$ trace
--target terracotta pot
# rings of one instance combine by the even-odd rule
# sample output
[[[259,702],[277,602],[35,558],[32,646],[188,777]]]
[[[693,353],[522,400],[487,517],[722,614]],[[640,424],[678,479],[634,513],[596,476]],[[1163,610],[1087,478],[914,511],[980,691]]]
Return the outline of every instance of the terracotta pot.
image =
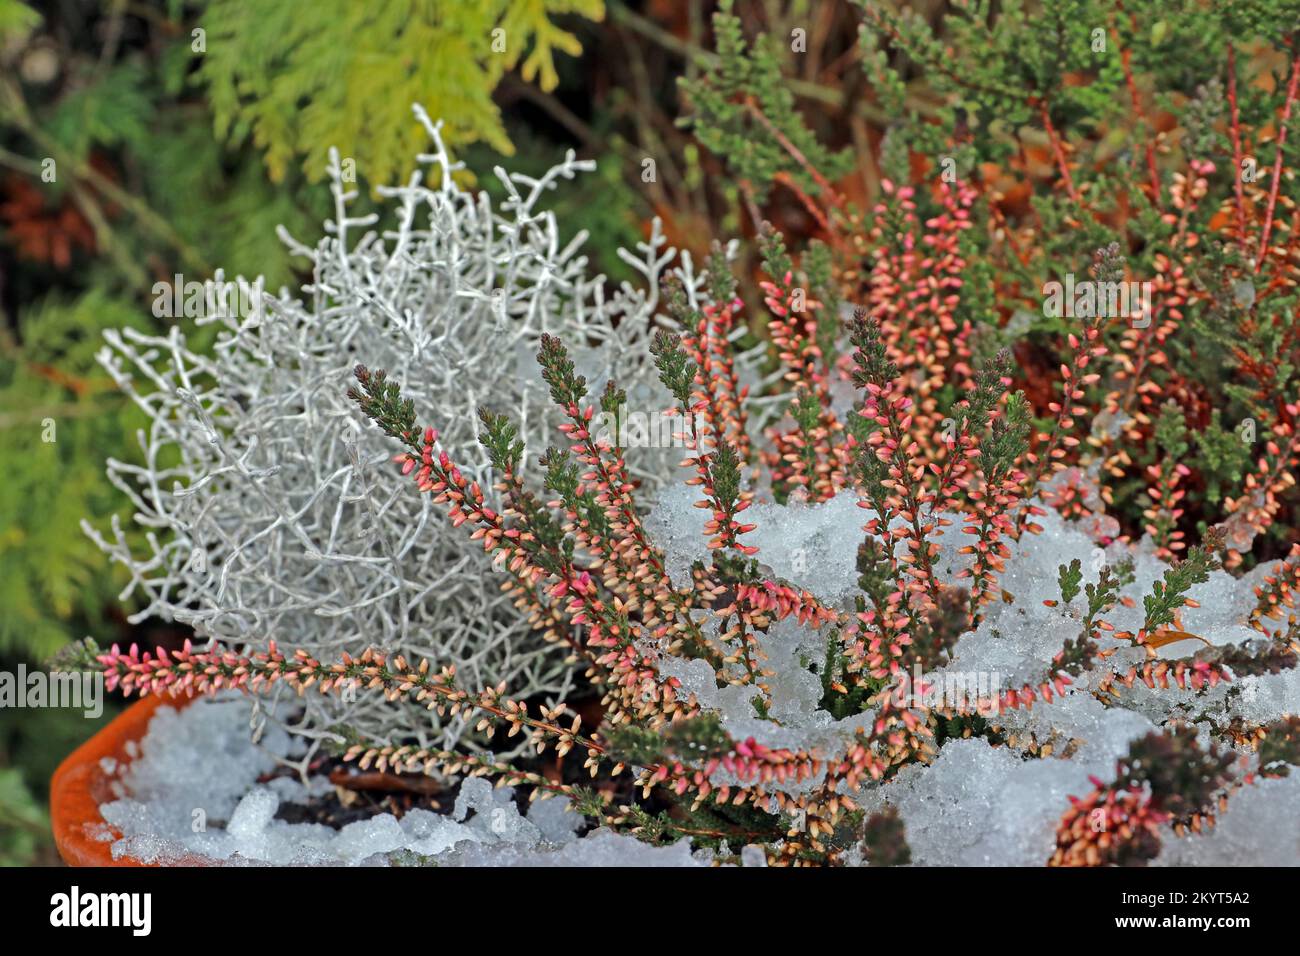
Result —
[[[131,762],[131,758],[126,749],[129,741],[138,741],[144,737],[153,714],[161,706],[184,708],[195,698],[149,696],[135,702],[69,755],[59,766],[51,779],[50,818],[56,846],[63,860],[70,866],[100,866],[131,867],[144,865],[126,858],[115,860],[111,853],[112,842],[96,837],[106,825],[99,811],[99,805],[112,799],[109,777],[99,764],[104,757],[114,758],[120,767]],[[185,859],[181,865],[204,865],[203,859]],[[113,830],[114,840],[122,835]]]

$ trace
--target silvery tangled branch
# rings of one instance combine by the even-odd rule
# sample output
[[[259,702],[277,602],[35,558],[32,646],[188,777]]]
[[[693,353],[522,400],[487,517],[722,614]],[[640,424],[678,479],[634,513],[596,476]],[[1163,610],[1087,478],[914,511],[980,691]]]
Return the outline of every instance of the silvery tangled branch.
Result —
[[[555,419],[532,357],[544,332],[577,342],[583,368],[593,380],[618,378],[644,406],[654,369],[646,345],[659,303],[659,283],[670,271],[693,298],[702,292],[687,255],[677,265],[656,228],[629,262],[644,279],[644,288],[625,286],[607,300],[602,277],[588,275],[580,236],[562,245],[554,216],[544,208],[548,189],[593,167],[572,155],[537,179],[496,170],[509,198],[494,210],[485,195],[462,186],[435,124],[416,108],[434,146],[405,186],[378,190],[394,223],[348,215],[353,193],[336,153],[328,167],[336,214],[315,247],[281,234],[292,251],[311,263],[312,281],[298,292],[267,293],[254,284],[248,312],[228,308],[221,275],[207,285],[205,322],[220,327],[214,355],[196,354],[178,326],[163,338],[126,330],[109,334],[101,363],[149,417],[142,466],[111,459],[108,477],[129,495],[148,547],[133,550],[117,520],[108,534],[87,530],[132,575],[125,597],[144,597],[136,619],[157,615],[193,626],[200,637],[262,650],[274,636],[327,658],[371,648],[456,662],[471,679],[561,697],[572,685],[563,652],[539,638],[491,573],[484,555],[465,548],[425,500],[411,496],[389,463],[393,452],[361,419],[338,385],[360,359],[383,364],[411,384],[411,396],[437,413],[448,439],[473,447],[479,405],[517,409],[524,436],[541,445]],[[385,740],[450,746],[463,736],[465,720],[444,721],[361,696],[307,699],[304,714],[266,700],[259,714],[288,716],[298,734],[336,739],[347,729]],[[671,473],[668,454],[649,452],[639,462],[650,488]],[[471,453],[463,467],[480,478],[487,474],[486,455]]]

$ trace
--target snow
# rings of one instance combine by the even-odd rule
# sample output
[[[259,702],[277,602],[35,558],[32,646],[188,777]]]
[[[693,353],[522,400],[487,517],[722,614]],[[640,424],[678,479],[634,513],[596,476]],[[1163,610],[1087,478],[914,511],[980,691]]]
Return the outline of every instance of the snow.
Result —
[[[1055,828],[1072,795],[1081,797],[1091,790],[1090,774],[1103,779],[1113,777],[1116,759],[1126,752],[1131,742],[1156,728],[1140,715],[1118,708],[1107,709],[1088,694],[1074,694],[1062,701],[1028,712],[1012,712],[998,721],[1009,728],[1036,729],[1041,743],[1058,740],[1057,752],[1069,751],[1070,759],[1026,757],[1011,747],[992,747],[982,738],[952,741],[943,746],[934,764],[906,766],[891,785],[872,791],[863,804],[871,813],[890,803],[900,811],[915,864],[930,866],[1040,866],[1051,856],[1055,843]]]
[[[888,802],[896,806],[903,818],[914,864],[930,866],[1040,866],[1051,854],[1055,824],[1067,804],[1066,795],[1087,790],[1086,780],[1069,761],[1025,761],[1009,748],[992,748],[981,738],[948,743],[930,768],[915,765],[904,769],[890,786],[874,791],[864,808],[873,813]]]
[[[747,867],[766,867],[766,854],[761,846],[749,845],[742,849],[741,856],[741,865]]]
[[[1296,866],[1300,861],[1300,813],[1295,812],[1300,803],[1300,776],[1293,771],[1288,777],[1261,780],[1236,792],[1228,801],[1227,809],[1219,815],[1216,825],[1204,833],[1180,838],[1165,837],[1165,848],[1154,864],[1166,866]]]
[[[566,797],[533,802],[522,816],[509,788],[496,789],[484,778],[465,779],[450,815],[413,808],[399,820],[388,812],[335,829],[321,824],[290,823],[275,817],[283,802],[303,802],[319,791],[284,776],[260,785],[257,778],[277,767],[277,760],[302,745],[277,728],[270,728],[258,747],[247,739],[247,702],[236,695],[201,700],[184,709],[158,708],[138,749],[139,758],[125,766],[104,760],[100,768],[112,777],[113,800],[99,807],[105,821],[122,834],[112,845],[112,856],[162,864],[200,860],[227,865],[383,865],[388,864],[590,866],[711,866],[712,855],[680,843],[660,848],[605,829],[577,837],[585,820],[568,809]]]
[[[271,791],[264,788],[255,788],[242,798],[233,813],[227,826],[227,832],[233,837],[239,840],[254,840],[269,826],[279,806],[279,798]]]
[[[282,804],[310,800],[314,791],[283,775],[260,785],[256,781],[301,745],[271,726],[258,747],[247,741],[245,705],[221,698],[179,712],[161,708],[140,748],[140,757],[116,777],[117,800],[102,807],[106,819],[123,833],[113,853],[160,861],[198,854],[229,863],[434,863],[446,865],[761,865],[764,851],[757,846],[725,859],[680,843],[658,847],[600,828],[580,835],[586,824],[558,799],[534,802],[523,815],[514,794],[481,778],[464,780],[450,815],[414,810],[399,820],[386,813],[337,830],[276,819]],[[1211,728],[1238,717],[1257,724],[1300,710],[1300,671],[1237,680],[1198,692],[1135,686],[1105,705],[1092,694],[1104,672],[1144,660],[1142,649],[1103,635],[1108,658],[1054,700],[992,717],[1003,744],[979,736],[946,741],[929,764],[908,764],[883,785],[869,784],[854,797],[866,811],[897,807],[917,865],[1038,866],[1051,856],[1057,824],[1071,797],[1091,791],[1090,775],[1109,781],[1132,742],[1176,719],[1193,723],[1207,742]],[[1063,644],[1081,633],[1086,597],[1052,608],[1043,601],[1059,602],[1058,568],[1078,557],[1085,583],[1096,583],[1103,566],[1132,558],[1134,579],[1121,593],[1134,607],[1116,606],[1104,615],[1120,630],[1140,627],[1143,597],[1166,569],[1149,541],[1098,548],[1084,524],[1066,522],[1053,512],[1040,519],[1044,531],[1017,544],[1000,580],[1001,599],[987,606],[981,626],[958,639],[950,660],[924,677],[931,682],[998,689],[1041,684]],[[826,634],[785,620],[756,637],[772,675],[766,719],[755,710],[753,687],[719,686],[708,663],[661,657],[661,668],[704,708],[716,712],[732,739],[754,738],[768,747],[809,750],[825,761],[839,757],[857,730],[872,723],[871,711],[837,721],[819,707]],[[857,588],[856,549],[870,514],[848,493],[822,504],[757,502],[745,515],[759,527],[748,537],[766,570],[848,611]],[[1161,862],[1172,865],[1257,862],[1300,863],[1295,778],[1250,783],[1233,794],[1217,830],[1181,840],[1168,833]],[[1260,638],[1246,623],[1257,585],[1272,569],[1263,567],[1241,579],[1219,570],[1189,593],[1199,606],[1182,609],[1181,627],[1218,646]],[[666,489],[646,520],[676,582],[685,582],[691,562],[706,559],[705,510],[694,507],[698,490],[680,486]],[[937,572],[948,583],[966,564],[958,516],[938,540]],[[819,780],[769,784],[789,794],[807,793]],[[1204,645],[1194,641],[1161,649],[1169,657],[1185,656]],[[719,768],[714,785],[738,783]],[[203,810],[206,828],[194,827],[195,810]],[[716,620],[700,612],[704,628],[716,628]]]
[[[1055,828],[1071,796],[1090,791],[1089,775],[1108,780],[1131,743],[1175,717],[1204,720],[1240,716],[1258,724],[1297,711],[1300,700],[1300,670],[1244,680],[1203,692],[1128,690],[1118,705],[1104,705],[1089,692],[1104,671],[1097,667],[1060,699],[999,715],[994,722],[1016,745],[993,747],[983,738],[947,742],[931,765],[906,766],[891,783],[858,794],[866,810],[896,805],[904,820],[917,865],[1037,866],[1052,855]],[[1080,634],[1086,598],[1082,593],[1066,607],[1046,607],[1044,600],[1060,601],[1058,567],[1079,557],[1086,583],[1096,583],[1103,567],[1131,557],[1135,579],[1120,593],[1135,606],[1117,605],[1104,616],[1122,630],[1141,626],[1142,598],[1167,569],[1148,541],[1099,547],[1087,531],[1097,523],[1067,522],[1049,508],[1041,534],[1024,538],[1016,547],[999,582],[1006,598],[990,605],[979,628],[958,640],[951,662],[925,676],[930,681],[977,678],[1002,689],[1040,683],[1064,642]],[[771,714],[782,726],[757,718],[748,688],[716,688],[710,668],[702,662],[665,661],[665,668],[706,707],[719,711],[732,737],[752,736],[771,746],[805,746],[833,758],[845,733],[870,720],[867,713],[836,723],[816,708],[821,683],[805,664],[821,661],[822,638],[781,623],[759,640],[774,671]],[[854,558],[871,513],[859,507],[856,495],[847,492],[824,504],[753,504],[744,517],[759,527],[744,540],[759,547],[758,559],[773,573],[846,610],[857,586]],[[1199,606],[1182,609],[1182,627],[1219,646],[1261,637],[1245,621],[1255,602],[1254,589],[1272,569],[1270,564],[1240,579],[1220,570],[1188,593]],[[705,559],[704,510],[692,507],[699,491],[683,487],[666,490],[647,521],[664,549],[670,574],[684,574],[693,561]],[[950,583],[969,560],[956,552],[962,544],[959,515],[947,515],[953,522],[939,539],[938,574]],[[1286,814],[1287,787],[1271,782],[1236,794],[1232,800]],[[1110,666],[1142,662],[1145,653],[1122,642],[1102,637]],[[1295,841],[1283,839],[1270,858],[1300,863]],[[1203,644],[1192,640],[1164,648],[1169,657],[1190,655]],[[1221,846],[1215,859],[1235,859]],[[1188,851],[1181,849],[1169,859],[1183,860]],[[809,787],[783,786],[792,794]],[[1171,836],[1165,844],[1183,846]]]
[[[1236,702],[1235,712],[1239,714],[1249,723],[1266,723],[1300,711],[1300,669],[1290,669],[1275,675],[1265,675],[1245,678],[1240,683],[1240,695]]]
[[[828,502],[812,504],[797,499],[784,506],[769,502],[755,502],[743,515],[744,521],[758,526],[743,537],[743,543],[760,548],[756,559],[774,575],[811,590],[829,603],[841,606],[857,587],[856,554],[863,537],[861,527],[871,514],[859,507],[856,495],[842,494]],[[687,581],[692,562],[707,559],[703,526],[711,512],[693,505],[701,499],[699,488],[676,484],[663,490],[645,523],[652,540],[665,551],[667,571],[674,581]]]

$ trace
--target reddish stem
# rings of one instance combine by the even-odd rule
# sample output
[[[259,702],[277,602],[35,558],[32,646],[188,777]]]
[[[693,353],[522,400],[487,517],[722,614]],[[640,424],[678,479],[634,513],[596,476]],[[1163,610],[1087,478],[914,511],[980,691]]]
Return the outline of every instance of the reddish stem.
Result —
[[[1126,83],[1130,96],[1135,115],[1139,121],[1150,129],[1152,136],[1147,139],[1145,151],[1151,190],[1152,201],[1159,209],[1161,198],[1161,192],[1154,147],[1154,125],[1150,123],[1145,114],[1131,65],[1131,50],[1125,47],[1121,51],[1121,60]],[[1138,28],[1135,17],[1130,14],[1129,19],[1135,34]],[[1123,9],[1121,4],[1119,8],[1122,13]],[[1116,33],[1118,38],[1119,32],[1117,28]]]
[[[1039,104],[1040,114],[1059,169],[1063,178],[1068,196],[1077,204],[1082,204],[1081,198],[1074,185],[1062,144],[1051,120],[1046,101],[1040,99]]]
[[[820,207],[795,181],[786,171],[778,171],[773,178],[784,185],[794,193],[796,197],[817,223],[820,228],[830,236],[835,237],[834,228]]]
[[[1279,123],[1279,131],[1265,220],[1255,268],[1257,274],[1261,269],[1267,252],[1281,180],[1283,155],[1291,112],[1297,97],[1297,90],[1300,85],[1300,51],[1293,57],[1291,74]]]
[[[1146,118],[1140,102],[1140,97],[1131,68],[1131,50],[1123,49],[1121,57],[1126,80],[1137,119],[1151,130],[1152,136],[1147,138],[1145,149],[1152,199],[1157,208],[1160,208],[1161,192],[1154,147],[1154,127]]]
[[[1243,155],[1236,81],[1235,47],[1229,41],[1227,52],[1228,87],[1227,93],[1230,110],[1230,133],[1233,146],[1234,164],[1234,185],[1238,230],[1238,242],[1244,242],[1246,231],[1246,215],[1242,177],[1242,169]]]
[[[798,165],[807,172],[831,204],[838,208],[842,207],[843,201],[833,187],[789,138],[767,118],[755,101],[751,98],[746,101],[746,108]]]

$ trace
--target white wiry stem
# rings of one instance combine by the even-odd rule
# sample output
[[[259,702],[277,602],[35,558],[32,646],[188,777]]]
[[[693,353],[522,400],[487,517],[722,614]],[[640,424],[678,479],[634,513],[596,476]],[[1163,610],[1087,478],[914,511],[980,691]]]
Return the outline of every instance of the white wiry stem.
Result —
[[[110,461],[107,474],[133,505],[136,536],[115,520],[107,537],[88,527],[87,534],[131,574],[126,594],[141,602],[135,620],[157,615],[192,625],[201,636],[261,648],[271,639],[330,659],[371,646],[457,665],[467,684],[507,682],[515,694],[560,697],[570,688],[562,653],[533,635],[479,552],[402,479],[391,462],[392,446],[344,396],[355,364],[387,369],[476,479],[490,484],[489,465],[476,440],[476,406],[484,404],[518,418],[530,450],[555,442],[556,415],[534,363],[541,333],[562,335],[594,390],[613,376],[641,408],[664,406],[648,347],[653,327],[673,323],[658,313],[660,279],[675,272],[694,305],[705,295],[690,259],[667,248],[658,223],[636,253],[621,253],[643,279],[606,297],[604,276],[590,276],[581,237],[564,244],[554,216],[540,204],[556,183],[594,167],[570,155],[539,178],[497,171],[508,197],[499,208],[458,184],[438,126],[415,107],[434,144],[406,185],[379,190],[390,215],[349,216],[355,194],[334,151],[327,164],[335,212],[314,247],[279,231],[290,251],[308,261],[312,279],[297,292],[266,293],[258,281],[248,315],[211,315],[198,321],[220,327],[213,355],[195,353],[176,327],[166,337],[111,331],[99,358],[116,382],[149,416],[149,428],[140,435],[144,465]],[[348,726],[378,740],[446,748],[461,740],[464,724],[361,695],[354,701],[313,695],[280,708],[279,719],[314,741]],[[680,450],[643,450],[629,463],[649,494],[673,475]]]

